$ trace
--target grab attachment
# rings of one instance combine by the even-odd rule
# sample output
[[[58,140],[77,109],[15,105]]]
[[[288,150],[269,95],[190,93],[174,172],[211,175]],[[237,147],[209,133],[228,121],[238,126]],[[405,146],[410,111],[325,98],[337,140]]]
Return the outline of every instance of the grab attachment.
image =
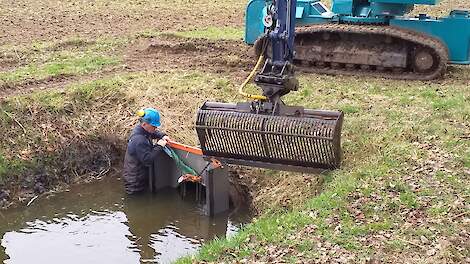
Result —
[[[268,110],[271,106],[269,102],[263,103],[256,101],[244,103],[228,103],[206,102],[197,112],[196,129],[203,154],[207,157],[213,157],[230,164],[234,164],[282,170],[306,172],[312,172],[318,169],[332,169],[339,168],[341,160],[341,145],[340,141],[343,116],[343,112],[333,111],[303,109],[302,107],[278,106],[278,111],[274,114]]]

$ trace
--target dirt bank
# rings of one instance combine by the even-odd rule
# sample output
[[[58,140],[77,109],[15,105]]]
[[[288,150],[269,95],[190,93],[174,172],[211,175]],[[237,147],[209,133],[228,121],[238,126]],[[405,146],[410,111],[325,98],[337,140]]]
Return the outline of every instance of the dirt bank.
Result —
[[[124,141],[115,135],[109,127],[101,127],[82,119],[83,111],[90,110],[90,102],[83,105],[81,90],[68,97],[60,92],[51,94],[45,93],[5,99],[0,104],[0,130],[3,136],[0,142],[1,149],[0,176],[1,189],[2,189],[0,202],[3,207],[19,202],[26,202],[33,197],[52,190],[62,189],[69,184],[97,179],[104,176],[121,160]],[[100,113],[96,112],[89,115],[90,119],[97,118],[93,115]]]
[[[10,174],[6,180],[4,180],[0,186],[0,206],[4,208],[27,203],[33,198],[49,192],[54,192],[66,190],[70,184],[74,184],[98,180],[106,176],[108,172],[113,171],[113,164],[119,164],[121,159],[120,152],[116,150],[121,145],[103,138],[98,138],[89,141],[85,140],[76,142],[70,142],[59,151],[42,159],[36,159],[33,164],[29,164],[22,168],[21,171]]]
[[[240,73],[248,72],[254,65],[255,61],[255,57],[252,48],[241,41],[227,40],[192,39],[180,37],[171,34],[167,34],[156,37],[148,38],[137,38],[127,49],[124,55],[126,67],[130,70],[138,71],[149,70],[166,70],[170,69],[187,70],[197,70],[203,72],[221,73],[233,77],[237,76],[242,79],[245,74],[240,77]]]

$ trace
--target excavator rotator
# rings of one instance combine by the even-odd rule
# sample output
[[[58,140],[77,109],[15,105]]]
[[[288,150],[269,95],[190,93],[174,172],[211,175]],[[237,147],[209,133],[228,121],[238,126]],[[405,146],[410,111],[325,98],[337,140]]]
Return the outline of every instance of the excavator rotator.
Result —
[[[295,76],[293,67],[296,4],[296,0],[277,0],[270,11],[273,19],[270,23],[266,36],[269,40],[264,43],[263,51],[260,55],[257,66],[262,62],[264,57],[270,52],[261,69],[254,78],[254,82],[262,89],[262,95],[246,95],[254,101],[235,103],[205,102],[197,114],[196,129],[203,153],[208,158],[213,157],[230,164],[236,164],[256,167],[305,172],[311,172],[320,169],[332,169],[340,167],[341,157],[341,145],[340,141],[343,118],[343,113],[338,111],[314,110],[296,106],[286,106],[281,98],[288,93],[298,89],[298,82]]]

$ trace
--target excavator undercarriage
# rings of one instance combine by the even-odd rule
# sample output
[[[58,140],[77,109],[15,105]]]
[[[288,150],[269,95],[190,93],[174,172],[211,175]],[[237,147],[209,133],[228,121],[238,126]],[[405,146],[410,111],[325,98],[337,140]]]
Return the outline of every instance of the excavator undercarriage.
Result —
[[[360,74],[391,78],[414,80],[430,80],[441,76],[445,73],[448,59],[448,50],[440,41],[432,37],[402,29],[386,26],[373,26],[338,24],[317,25],[298,28],[296,36],[296,55],[294,61],[295,65],[302,71],[332,74]]]
[[[446,72],[448,57],[448,50],[442,42],[432,37],[407,30],[388,26],[337,24],[324,24],[300,27],[296,28],[295,51],[294,63],[297,69],[303,72],[307,72],[340,75],[359,75],[411,80],[430,80],[440,77]],[[255,43],[255,52],[257,56],[267,38],[264,36]]]
[[[426,14],[411,15],[415,6],[426,5],[437,5],[440,0],[331,0],[331,10],[319,0],[295,0],[297,5],[296,18],[295,54],[293,60],[294,65],[301,71],[339,75],[359,75],[411,80],[430,80],[442,77],[446,72],[447,64],[470,65],[470,10],[452,10],[447,17],[432,17]],[[250,0],[247,6],[246,18],[245,43],[254,44],[257,52],[266,39],[266,26],[273,17],[271,13],[273,0]]]

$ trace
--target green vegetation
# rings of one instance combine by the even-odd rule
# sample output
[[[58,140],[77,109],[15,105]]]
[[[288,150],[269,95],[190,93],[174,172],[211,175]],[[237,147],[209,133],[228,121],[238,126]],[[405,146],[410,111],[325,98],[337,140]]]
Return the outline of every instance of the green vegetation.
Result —
[[[120,49],[129,43],[130,39],[126,38],[101,38],[94,40],[89,40],[84,38],[72,37],[58,41],[50,42],[35,42],[31,44],[21,45],[16,46],[6,45],[0,46],[0,54],[3,54],[4,59],[17,67],[7,68],[0,72],[0,87],[7,88],[13,88],[18,85],[26,84],[30,84],[51,79],[70,76],[82,76],[101,71],[112,66],[115,66],[121,63],[121,59],[115,54],[116,50]]]
[[[7,183],[12,178],[10,177],[15,176],[23,172],[29,168],[34,166],[30,162],[26,162],[26,161],[15,158],[16,159],[9,159],[5,158],[0,152],[0,185]]]
[[[213,40],[223,39],[232,40],[239,40],[243,39],[244,30],[240,28],[220,27],[209,27],[205,29],[198,29],[187,31],[175,32],[174,35],[183,37],[188,38],[203,38]]]
[[[265,256],[266,244],[285,249],[291,244],[331,243],[357,257],[366,259],[378,248],[384,247],[395,254],[409,251],[409,243],[402,241],[419,241],[423,234],[415,231],[411,215],[427,210],[425,230],[436,228],[431,222],[438,221],[444,224],[442,232],[454,236],[459,235],[453,231],[462,228],[462,223],[451,218],[469,211],[461,202],[450,212],[447,206],[455,201],[468,201],[468,189],[468,173],[464,156],[468,158],[469,140],[461,140],[462,136],[468,135],[468,118],[470,114],[468,86],[456,76],[453,84],[444,86],[437,83],[410,82],[373,79],[358,79],[350,77],[305,76],[301,78],[302,91],[287,96],[287,103],[304,105],[310,108],[339,108],[346,112],[343,133],[344,162],[342,169],[319,176],[325,178],[325,188],[319,196],[307,200],[305,205],[285,213],[270,213],[262,215],[259,220],[245,227],[242,232],[231,238],[211,242],[203,248],[197,256],[184,258],[178,263],[190,263],[193,259],[219,262],[245,259],[249,262],[257,259],[249,256]],[[323,248],[316,246],[297,246],[282,258],[286,261],[298,255],[306,256]],[[295,234],[301,233],[312,226],[316,227],[312,235],[296,238]],[[388,238],[370,244],[366,238],[385,234]],[[465,254],[457,254],[454,259],[463,260]],[[461,244],[452,244],[449,248],[459,248]],[[255,242],[247,238],[256,237]]]
[[[214,40],[242,40],[243,38],[244,31],[242,28],[222,27],[208,27],[203,29],[197,29],[182,31],[167,31],[161,32],[153,30],[147,30],[137,33],[135,37],[140,37],[149,38],[161,36],[175,36],[183,38],[192,38]]]
[[[42,65],[30,65],[19,68],[13,71],[0,73],[0,84],[3,86],[9,86],[23,82],[27,80],[42,80],[53,77],[76,75],[82,75],[103,69],[107,65],[116,65],[119,61],[118,59],[101,56],[87,56],[77,57],[70,55],[58,57]]]
[[[466,133],[465,120],[470,113],[468,107],[462,105],[458,108],[436,110],[432,104],[433,96],[420,96],[428,90],[434,90],[437,86],[433,84],[424,85],[417,81],[411,90],[408,82],[369,79],[361,81],[346,77],[342,82],[327,76],[311,76],[305,75],[300,78],[303,90],[287,96],[288,103],[305,105],[310,108],[339,108],[348,109],[343,130],[344,163],[342,169],[318,176],[324,178],[325,185],[321,195],[307,198],[290,210],[283,208],[266,208],[266,212],[236,235],[228,239],[216,240],[207,244],[195,258],[207,261],[242,260],[271,254],[270,247],[292,249],[281,259],[298,261],[321,256],[324,245],[335,245],[345,256],[350,255],[365,259],[379,246],[396,253],[410,251],[407,241],[419,240],[423,234],[415,231],[409,217],[417,212],[427,212],[426,218],[430,221],[424,228],[436,228],[430,223],[439,219],[444,225],[442,234],[454,235],[461,225],[460,221],[453,221],[452,217],[466,211],[462,206],[450,211],[446,205],[452,204],[463,193],[454,191],[464,189],[468,182],[462,157],[468,156],[469,142],[456,139]],[[10,118],[2,133],[15,132],[13,139],[23,145],[35,144],[34,149],[46,151],[40,138],[47,130],[48,125],[56,123],[56,115],[60,114],[65,119],[61,124],[71,124],[75,131],[86,131],[85,139],[109,133],[118,134],[123,142],[128,129],[125,124],[132,124],[134,117],[128,112],[146,105],[158,105],[165,119],[173,121],[165,123],[165,129],[178,140],[190,144],[195,144],[195,135],[184,131],[192,131],[192,120],[188,119],[204,100],[231,101],[244,100],[236,92],[237,83],[222,76],[194,71],[171,71],[166,73],[150,73],[129,74],[70,86],[63,91],[36,92],[27,96],[8,98],[2,107],[13,113],[24,113],[28,115],[24,124],[28,137],[22,137],[23,130]],[[452,98],[461,94],[466,95],[466,85],[456,81],[452,86],[439,88],[445,97]],[[46,111],[47,121],[40,129],[32,130],[34,123],[28,113],[32,108],[33,112]],[[60,149],[60,136],[49,135],[49,146]],[[369,236],[388,236],[369,245]],[[402,97],[412,97],[404,107]],[[190,263],[192,257],[187,257],[179,262]],[[295,174],[288,174],[281,177],[299,177]],[[454,141],[451,148],[447,143],[450,139]],[[7,146],[6,151],[14,152]]]

